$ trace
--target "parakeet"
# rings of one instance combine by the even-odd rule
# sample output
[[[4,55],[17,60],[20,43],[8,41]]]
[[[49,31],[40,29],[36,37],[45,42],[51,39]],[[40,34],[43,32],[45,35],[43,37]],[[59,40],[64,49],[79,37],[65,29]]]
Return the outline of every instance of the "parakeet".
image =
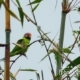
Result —
[[[15,46],[11,52],[10,53],[10,57],[12,57],[18,55],[25,55],[25,53],[26,53],[28,49],[28,45],[30,44],[31,36],[32,36],[31,33],[25,33],[22,39],[19,39],[17,42],[17,44],[21,45],[19,46],[15,45]],[[5,58],[1,59],[0,60],[4,60]],[[21,47],[20,48],[20,46],[21,46]]]

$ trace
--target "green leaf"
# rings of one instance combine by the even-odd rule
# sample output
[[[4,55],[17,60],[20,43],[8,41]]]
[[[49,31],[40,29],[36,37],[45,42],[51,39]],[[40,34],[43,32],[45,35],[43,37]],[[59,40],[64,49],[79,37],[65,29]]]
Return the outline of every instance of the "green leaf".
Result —
[[[0,1],[4,6],[5,8],[10,14],[12,16],[18,20],[20,21],[18,17],[17,17],[15,13],[14,13],[8,8],[3,0],[0,0]]]
[[[27,71],[34,72],[38,70],[33,69],[20,69],[20,71]]]
[[[40,61],[40,62],[44,60],[45,58],[51,54],[52,53],[47,53]]]
[[[57,60],[57,56],[58,52],[54,49],[50,49],[52,50],[48,50],[50,51],[42,58],[40,62],[42,61],[48,56],[52,53],[56,54],[55,55],[55,59]]]
[[[78,43],[78,47],[80,47],[80,43]]]
[[[2,5],[2,4],[0,1],[0,9]]]
[[[35,0],[33,1],[29,4],[28,5],[39,3],[43,0]]]
[[[63,48],[63,52],[66,53],[72,53],[70,49],[68,48]]]
[[[76,21],[73,23],[80,23],[80,21]]]
[[[67,67],[62,70],[61,69],[61,74],[57,75],[56,77],[57,77],[66,73],[73,69],[74,67],[80,64],[80,56],[78,57],[71,62],[73,63],[68,64]]]
[[[20,7],[18,8],[21,21],[22,26],[23,26],[24,18],[23,9]]]
[[[74,30],[73,33],[80,34],[80,30]]]
[[[44,80],[44,78],[43,71],[41,69],[42,80]]]
[[[20,8],[21,8],[21,6],[19,0],[16,0],[17,3]]]
[[[78,11],[80,12],[80,7],[78,7]]]
[[[39,5],[38,3],[32,10],[33,13],[37,8]]]
[[[77,67],[77,69],[74,77],[78,80],[80,80],[80,63]]]
[[[12,73],[10,71],[10,76],[11,80],[16,80],[16,79]]]
[[[40,76],[39,73],[35,72],[37,77],[37,80],[40,80]]]

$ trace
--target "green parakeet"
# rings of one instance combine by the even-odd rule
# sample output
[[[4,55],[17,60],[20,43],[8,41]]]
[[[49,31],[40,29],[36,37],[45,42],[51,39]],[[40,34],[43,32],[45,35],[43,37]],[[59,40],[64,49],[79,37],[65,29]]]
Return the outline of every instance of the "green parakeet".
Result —
[[[25,55],[25,53],[26,53],[28,49],[28,45],[30,44],[31,37],[31,33],[25,33],[22,39],[19,39],[17,42],[17,44],[21,45],[19,46],[15,45],[15,46],[11,52],[10,53],[10,57],[12,57],[18,55]],[[4,60],[5,58],[1,59],[0,60]],[[20,46],[21,46],[21,47],[20,48]]]

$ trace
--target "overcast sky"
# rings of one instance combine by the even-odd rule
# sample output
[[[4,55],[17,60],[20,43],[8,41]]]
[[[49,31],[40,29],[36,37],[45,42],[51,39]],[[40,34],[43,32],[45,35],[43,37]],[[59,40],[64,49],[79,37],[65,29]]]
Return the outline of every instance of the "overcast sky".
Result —
[[[56,0],[43,0],[40,4],[36,11],[34,12],[35,14],[38,25],[42,27],[40,28],[45,32],[52,32],[47,35],[52,39],[54,38],[58,31],[58,34],[55,39],[56,42],[58,42],[59,37],[59,33],[61,17],[61,0],[58,0],[56,11],[55,8]],[[38,62],[47,54],[45,48],[38,43],[34,43],[36,44],[31,45],[27,53],[28,60],[23,56],[19,58],[13,66],[12,65],[11,72],[14,74],[20,67],[23,68],[30,68],[38,70],[37,72],[41,72],[42,69],[44,73],[44,76],[45,80],[52,80],[52,75],[50,71],[51,68],[50,65],[48,58],[47,58],[43,61],[40,63]],[[24,18],[24,22],[23,29],[20,22],[15,19],[16,18],[11,17],[11,42],[10,40],[11,50],[12,50],[14,46],[12,43],[15,42],[13,43],[17,42],[18,39],[23,38],[21,37],[25,34],[23,33],[30,32],[32,35],[31,43],[32,42],[38,39],[39,33],[37,31],[36,26],[34,26],[31,22],[27,22],[26,18],[25,20]],[[79,13],[75,11],[71,11],[71,12],[67,14],[65,30],[64,39],[64,47],[66,47],[72,44],[74,40],[74,38],[72,33],[72,29],[71,27],[69,18],[71,19],[71,23],[74,30],[76,29],[77,31],[79,28],[79,26],[80,24],[77,24],[73,23],[77,20],[80,20],[80,15]],[[5,10],[3,6],[2,6],[0,10],[0,29],[1,27],[0,32],[0,43],[5,43]],[[33,72],[19,72],[19,74],[17,76],[17,80],[22,80],[24,77],[24,80],[28,80],[30,79],[37,80],[36,78],[36,74]],[[29,4],[28,0],[19,0],[24,11],[32,20],[34,20],[30,9],[30,6],[27,6],[28,2]],[[70,57],[71,61],[72,60],[79,56],[79,50],[77,46],[76,46],[74,50],[72,51],[76,54],[71,54]],[[10,7],[11,5],[11,9],[19,18],[19,15],[17,7],[11,2]],[[1,48],[0,51],[0,58],[3,58],[5,53],[4,48]],[[56,69],[56,63],[54,57],[54,55],[51,55],[51,57],[53,64],[54,69]],[[3,68],[4,64],[3,61],[2,63],[1,61],[0,64]],[[16,57],[11,58],[12,61],[14,59],[18,56],[14,56]],[[65,66],[67,64],[66,62]],[[47,44],[49,44],[48,42]],[[15,3],[15,0],[14,1]]]

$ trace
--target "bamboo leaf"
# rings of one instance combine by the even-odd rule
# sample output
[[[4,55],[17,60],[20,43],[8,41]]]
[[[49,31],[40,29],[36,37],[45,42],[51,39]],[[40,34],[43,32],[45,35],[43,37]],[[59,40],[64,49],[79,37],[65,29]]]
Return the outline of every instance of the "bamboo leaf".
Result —
[[[17,17],[15,13],[14,13],[8,8],[3,0],[0,0],[0,3],[2,3],[7,11],[9,12],[11,16],[12,16],[18,20],[20,21],[18,17]]]
[[[80,80],[80,63],[77,67],[77,70],[74,77],[78,80]]]
[[[47,56],[51,54],[52,53],[47,53],[40,61],[40,62],[44,60]]]
[[[42,61],[48,56],[52,53],[56,54],[55,55],[55,59],[58,60],[57,55],[58,55],[58,51],[56,49],[52,49],[48,51],[50,52],[48,53],[42,58],[40,62]]]
[[[19,71],[21,67],[20,67],[14,75],[15,78],[19,72]]]
[[[12,73],[10,71],[10,76],[11,80],[16,80],[16,79]]]
[[[80,7],[78,7],[78,12],[80,12]]]
[[[33,1],[29,4],[28,5],[39,3],[43,0],[35,0]]]
[[[2,5],[2,4],[0,1],[0,9]]]
[[[22,26],[23,26],[24,18],[23,10],[20,6],[18,9],[21,21]]]
[[[80,64],[80,56],[75,59],[72,61],[73,62],[67,65],[67,67],[64,69],[65,71],[69,71],[72,69],[76,66]],[[72,63],[73,63],[73,64]]]
[[[63,48],[63,52],[65,53],[69,53],[67,54],[72,53],[70,49],[68,48]]]
[[[73,62],[69,64],[66,66],[67,67],[60,71],[62,72],[59,73],[62,73],[56,76],[57,77],[58,77],[68,72],[74,68],[76,66],[80,64],[80,56],[78,57],[72,61]]]
[[[41,69],[42,80],[44,80],[44,78],[43,71]]]
[[[17,3],[20,8],[21,6],[19,0],[16,0]]]
[[[38,70],[33,69],[20,69],[20,71],[27,71],[34,72]]]
[[[73,23],[80,23],[80,21],[76,21]]]
[[[40,80],[40,76],[39,73],[35,72],[37,77],[37,80]]]
[[[32,10],[33,13],[37,8],[39,5],[38,3]]]
[[[74,30],[73,33],[80,34],[80,30]]]

